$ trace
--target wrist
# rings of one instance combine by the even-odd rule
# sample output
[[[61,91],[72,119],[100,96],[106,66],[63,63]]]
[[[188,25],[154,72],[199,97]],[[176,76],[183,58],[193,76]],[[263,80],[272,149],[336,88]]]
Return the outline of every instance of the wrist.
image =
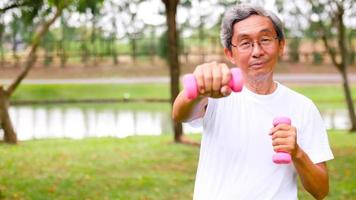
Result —
[[[304,151],[298,146],[300,145],[296,145],[296,150],[294,154],[292,154],[292,156],[293,160],[294,160],[298,161],[303,159],[304,155]]]

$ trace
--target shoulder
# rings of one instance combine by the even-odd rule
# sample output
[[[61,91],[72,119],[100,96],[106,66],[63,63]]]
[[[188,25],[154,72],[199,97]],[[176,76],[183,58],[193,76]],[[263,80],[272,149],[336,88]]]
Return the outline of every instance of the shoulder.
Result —
[[[286,100],[293,102],[293,103],[302,104],[305,106],[313,106],[314,104],[312,100],[304,95],[284,85],[280,84],[279,84],[281,88],[282,94],[285,97],[283,98],[287,98]]]

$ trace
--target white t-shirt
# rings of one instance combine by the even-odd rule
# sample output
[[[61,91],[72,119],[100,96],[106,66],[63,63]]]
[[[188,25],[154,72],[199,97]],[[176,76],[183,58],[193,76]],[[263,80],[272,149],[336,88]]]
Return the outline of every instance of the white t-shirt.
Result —
[[[239,93],[232,93],[229,97],[217,99],[209,98],[207,110],[203,118],[192,122],[196,126],[200,122],[203,126],[203,132],[201,144],[199,163],[196,178],[194,193],[194,200],[297,200],[297,175],[293,164],[279,165],[272,162],[273,149],[271,136],[269,134],[273,119],[278,116],[283,116],[291,118],[292,124],[297,130],[297,141],[299,145],[308,155],[314,164],[333,159],[333,155],[330,149],[325,126],[318,110],[311,100],[301,95],[278,83],[277,88],[271,95],[258,95],[245,88]]]

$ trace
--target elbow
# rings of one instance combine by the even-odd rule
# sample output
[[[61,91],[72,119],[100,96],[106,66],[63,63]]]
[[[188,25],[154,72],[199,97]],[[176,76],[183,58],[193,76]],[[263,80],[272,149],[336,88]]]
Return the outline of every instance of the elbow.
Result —
[[[320,199],[324,199],[329,193],[329,187],[327,187],[324,192],[320,195]]]
[[[314,196],[315,198],[315,199],[319,200],[323,200],[328,194],[328,192],[320,194]]]
[[[313,195],[315,199],[320,200],[324,199],[329,193],[329,187],[328,186],[326,187],[327,188],[321,189],[316,193]]]
[[[172,114],[172,116],[171,116],[174,122],[179,123],[185,122],[184,121],[184,120],[182,116],[181,116],[177,110],[173,109]]]
[[[172,116],[171,116],[174,122],[180,122],[179,119],[179,117],[176,112],[173,111],[172,114]]]

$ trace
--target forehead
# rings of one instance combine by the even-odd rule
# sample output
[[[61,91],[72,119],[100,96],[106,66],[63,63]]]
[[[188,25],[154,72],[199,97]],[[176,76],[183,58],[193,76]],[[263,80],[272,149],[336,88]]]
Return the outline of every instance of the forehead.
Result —
[[[234,24],[233,31],[233,37],[248,36],[258,35],[258,34],[267,32],[274,33],[275,33],[275,30],[272,22],[268,17],[257,15],[251,15],[251,16],[245,19]]]

